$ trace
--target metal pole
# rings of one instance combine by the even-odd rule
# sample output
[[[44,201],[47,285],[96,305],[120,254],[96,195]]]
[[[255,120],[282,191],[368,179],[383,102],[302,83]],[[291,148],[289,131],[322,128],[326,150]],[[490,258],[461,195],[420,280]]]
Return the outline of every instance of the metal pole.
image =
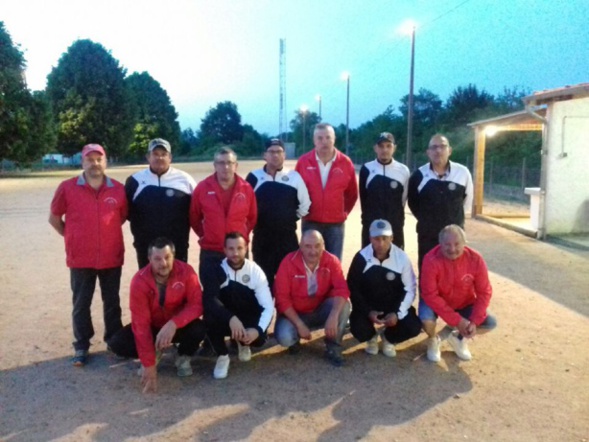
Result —
[[[302,134],[303,138],[303,153],[306,153],[306,135],[305,137],[306,131],[306,112],[302,110],[303,128]]]
[[[346,117],[346,145],[345,152],[346,150],[346,155],[349,155],[349,118],[350,96],[350,75],[348,75],[347,78],[347,96]]]
[[[411,160],[412,162],[413,126],[413,120],[414,98],[414,64],[415,42],[415,26],[413,26],[411,36],[411,52],[410,75],[409,97],[408,102],[408,118],[407,135],[406,158],[406,163],[407,167],[411,170],[412,169]]]

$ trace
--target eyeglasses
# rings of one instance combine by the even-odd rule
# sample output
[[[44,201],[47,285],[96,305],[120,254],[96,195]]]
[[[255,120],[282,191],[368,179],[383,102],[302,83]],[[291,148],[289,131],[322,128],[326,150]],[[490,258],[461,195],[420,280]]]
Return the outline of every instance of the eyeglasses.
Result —
[[[236,164],[238,162],[234,161],[214,161],[214,164],[217,165],[226,167],[227,166],[232,166]]]
[[[267,150],[266,152],[272,155],[277,155],[284,154],[284,150],[280,149],[281,150]]]
[[[444,150],[448,148],[449,146],[446,144],[434,144],[429,146],[428,145],[428,150]]]

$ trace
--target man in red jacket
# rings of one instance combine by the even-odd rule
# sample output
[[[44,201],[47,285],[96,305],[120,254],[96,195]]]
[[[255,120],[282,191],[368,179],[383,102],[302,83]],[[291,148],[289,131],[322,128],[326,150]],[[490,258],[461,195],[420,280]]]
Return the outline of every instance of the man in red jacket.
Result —
[[[208,266],[215,267],[225,258],[224,249],[225,234],[232,232],[240,232],[249,243],[249,236],[256,223],[257,217],[257,207],[254,192],[250,184],[235,173],[238,166],[236,153],[226,146],[217,151],[214,157],[214,164],[215,172],[197,185],[191,199],[190,216],[191,227],[199,237],[200,252],[199,274],[203,272]]]
[[[323,239],[317,230],[308,230],[302,234],[299,250],[288,254],[281,263],[275,279],[274,290],[278,315],[274,331],[276,340],[284,347],[288,347],[291,354],[297,354],[300,348],[299,339],[311,339],[311,329],[325,328],[326,357],[335,366],[340,366],[344,363],[341,344],[346,324],[350,315],[349,290],[339,260],[333,255],[326,251]]]
[[[314,149],[300,157],[296,166],[296,170],[302,177],[307,187],[311,201],[309,213],[302,220],[302,231],[313,229],[321,233],[325,241],[325,249],[342,260],[345,221],[352,210],[358,198],[358,189],[355,169],[351,159],[335,148],[335,133],[333,127],[328,124],[316,124],[313,135]]]
[[[465,245],[466,239],[464,230],[457,225],[448,225],[439,232],[439,245],[430,251],[424,258],[420,280],[421,294],[419,305],[419,314],[424,330],[429,335],[427,356],[430,361],[437,362],[441,360],[440,345],[442,339],[446,339],[460,359],[469,361],[472,357],[464,338],[473,338],[475,334],[488,331],[496,327],[496,319],[487,310],[492,294],[492,288],[489,281],[487,267],[481,255]],[[449,325],[436,336],[436,321],[438,315]]]
[[[73,305],[72,320],[75,340],[73,344],[75,351],[72,361],[73,365],[79,367],[84,366],[87,362],[90,340],[94,335],[91,313],[91,305],[97,278],[100,283],[103,306],[105,328],[104,335],[105,341],[116,333],[122,326],[119,292],[121,273],[124,257],[124,246],[122,228],[127,216],[127,203],[123,185],[105,175],[107,160],[103,147],[97,144],[87,144],[82,151],[82,174],[62,182],[56,191],[51,204],[49,219],[51,225],[65,240],[66,262],[70,270],[70,278],[73,295]]]
[[[178,376],[192,376],[191,360],[206,332],[204,322],[199,318],[203,315],[202,292],[198,277],[191,265],[175,259],[175,248],[173,242],[166,238],[160,237],[151,242],[148,248],[149,264],[138,271],[132,279],[130,291],[130,307],[132,318],[131,324],[124,327],[109,341],[109,349],[120,356],[139,358],[142,365],[140,371],[144,392],[157,391],[157,363],[162,351],[174,343],[178,344],[178,355],[175,362]]]

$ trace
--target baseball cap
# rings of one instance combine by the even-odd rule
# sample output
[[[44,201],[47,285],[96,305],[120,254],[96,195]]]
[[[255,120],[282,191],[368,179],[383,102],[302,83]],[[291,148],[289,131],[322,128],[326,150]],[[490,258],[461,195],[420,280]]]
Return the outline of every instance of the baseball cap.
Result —
[[[381,134],[380,132],[378,139],[377,138],[376,144],[378,144],[385,141],[395,144],[395,140],[393,135],[391,133],[387,132],[382,132]]]
[[[151,140],[148,146],[148,152],[150,152],[151,153],[154,149],[159,147],[164,148],[167,152],[171,153],[171,147],[169,142],[168,141],[161,138],[157,138],[152,140]]]
[[[82,153],[82,157],[86,157],[89,153],[93,152],[97,152],[104,156],[106,155],[104,149],[101,145],[97,144],[88,144],[83,147]]]
[[[267,149],[273,146],[279,146],[283,148],[284,150],[284,144],[281,139],[276,138],[272,138],[274,139],[270,139],[266,144],[266,149]]]
[[[391,224],[387,221],[382,219],[377,219],[372,222],[370,226],[369,231],[370,237],[387,236],[392,236],[393,232]]]

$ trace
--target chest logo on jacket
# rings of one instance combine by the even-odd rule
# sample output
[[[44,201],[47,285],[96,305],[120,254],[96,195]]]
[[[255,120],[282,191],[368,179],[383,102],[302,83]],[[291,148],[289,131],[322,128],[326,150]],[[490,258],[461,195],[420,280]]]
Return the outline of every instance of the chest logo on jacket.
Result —
[[[175,196],[174,195],[174,190],[172,189],[167,189],[166,192],[166,196],[171,197]]]
[[[283,176],[281,179],[282,181],[287,182],[289,181],[289,177],[287,176]]]
[[[108,197],[104,199],[104,203],[115,206],[116,204],[117,206],[118,202],[116,198],[112,197]]]
[[[396,277],[396,275],[392,272],[388,272],[386,275],[386,279],[389,281],[393,281]]]
[[[172,285],[172,289],[177,290],[183,290],[185,285],[184,284],[184,283],[177,281]]]
[[[390,186],[392,189],[396,189],[398,186],[398,182],[396,181],[391,181]]]
[[[449,183],[448,188],[451,192],[452,191],[456,190],[456,184],[454,183]]]
[[[245,285],[246,284],[250,282],[250,276],[246,274],[242,276],[242,281]]]

